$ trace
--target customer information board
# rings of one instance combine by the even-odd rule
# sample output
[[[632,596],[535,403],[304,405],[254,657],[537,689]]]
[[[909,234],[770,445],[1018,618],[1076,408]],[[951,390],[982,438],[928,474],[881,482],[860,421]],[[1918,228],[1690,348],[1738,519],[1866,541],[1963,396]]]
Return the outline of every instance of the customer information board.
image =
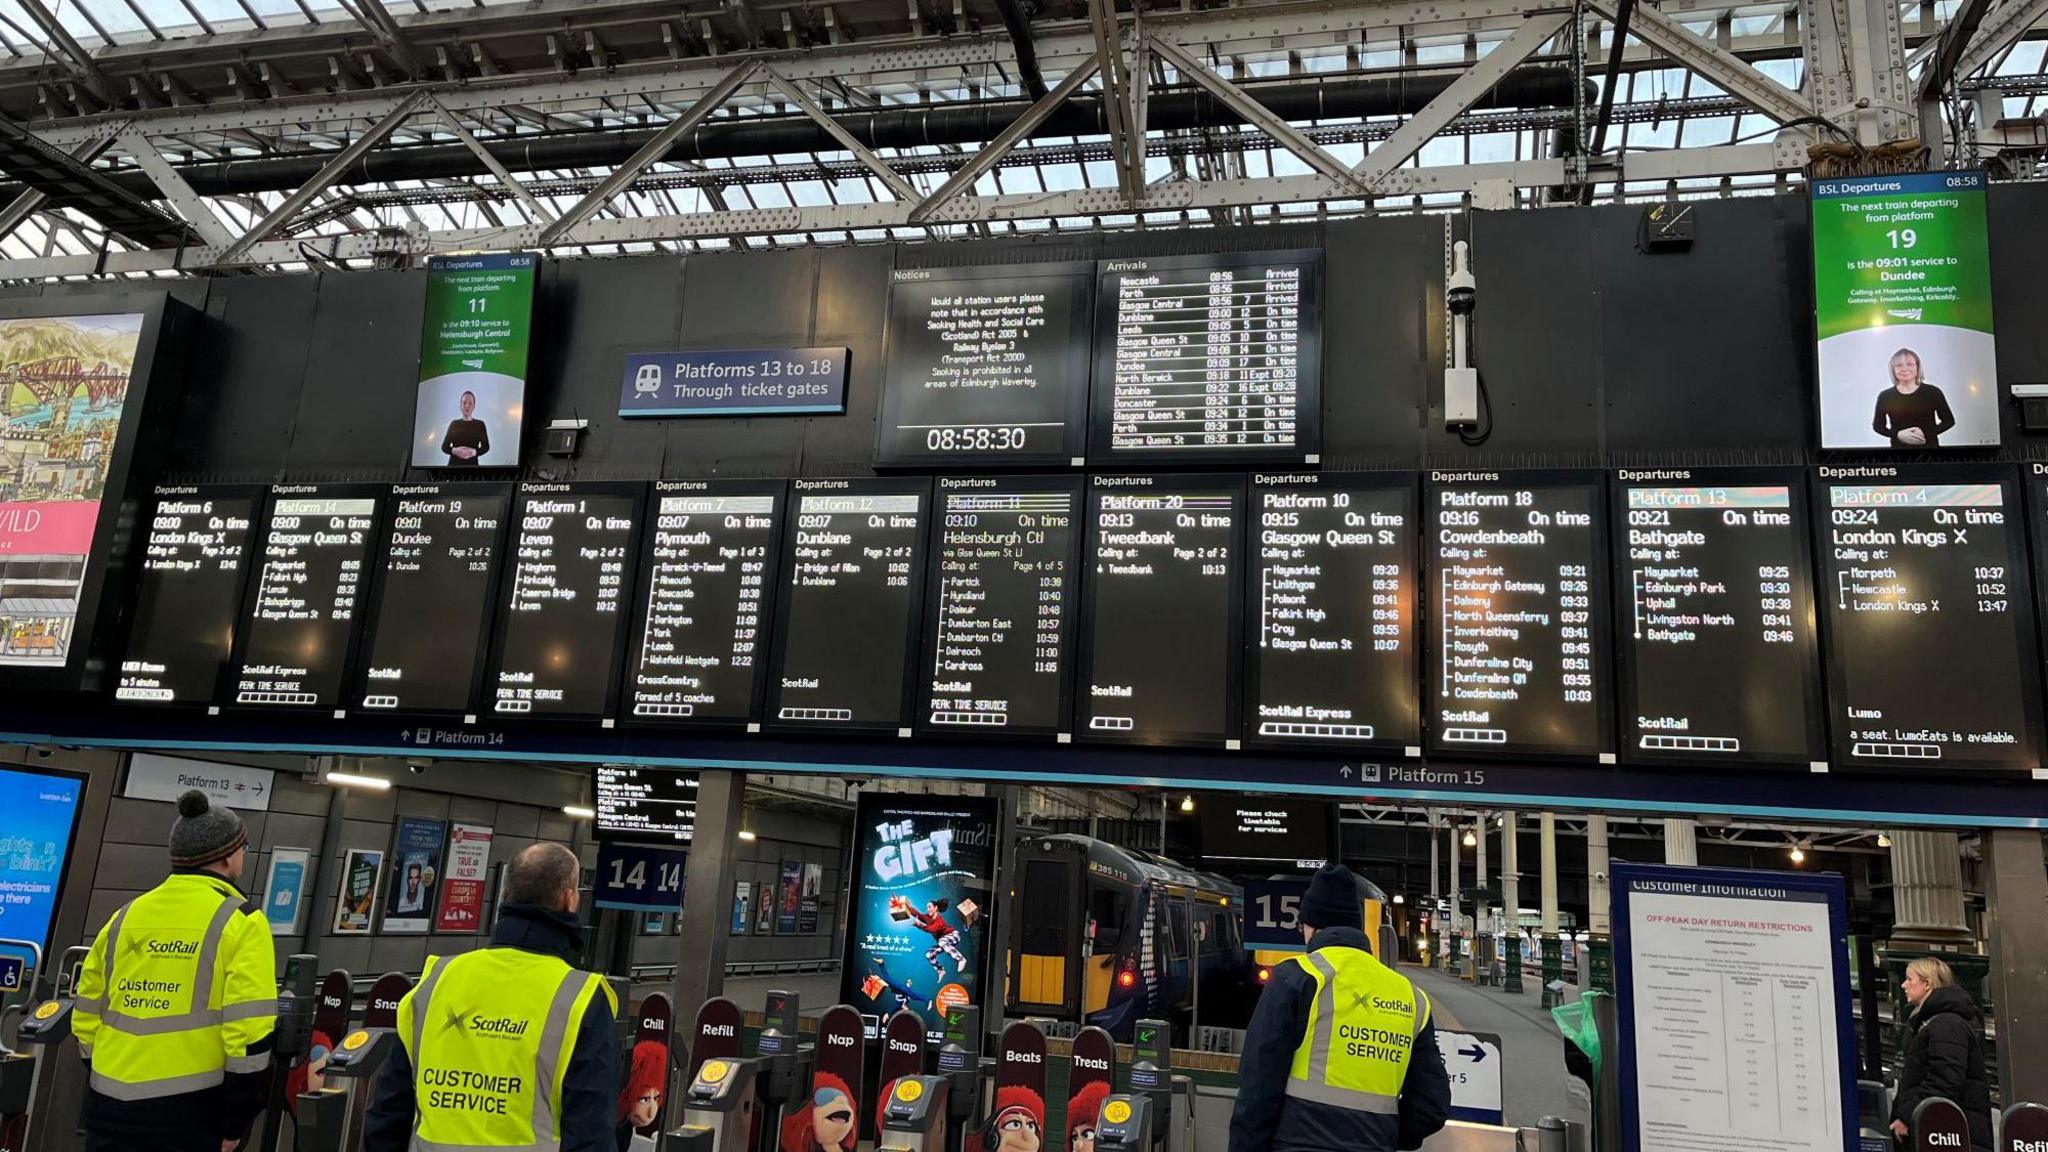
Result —
[[[178,487],[158,487],[138,582],[135,613],[115,692],[116,700],[158,704],[210,705],[215,701],[222,673],[229,662],[263,490],[255,487]]]
[[[366,629],[361,707],[375,711],[415,711],[469,714],[474,707],[490,635],[512,497],[510,483],[457,484],[399,484],[390,491],[391,514]]]
[[[534,293],[539,257],[531,252],[436,256],[429,259],[411,464],[425,468],[513,467],[519,465]]]
[[[521,485],[516,507],[513,562],[506,583],[496,662],[491,675],[493,710],[497,715],[597,719],[610,727],[630,591],[637,570],[643,485],[604,483],[529,483]]]
[[[1888,447],[1911,450],[2000,444],[2000,403],[1993,321],[1985,173],[1943,172],[1816,180],[1810,183],[1819,401],[1823,448]]]
[[[274,488],[242,625],[233,703],[248,707],[339,710],[353,651],[368,570],[388,489],[359,485],[293,485]]]
[[[2040,669],[2018,476],[2007,466],[1822,467],[1815,494],[1821,561],[1820,605],[1826,630],[1835,760],[1846,765],[1895,767],[1921,773],[1947,769],[2026,770],[2036,764],[2040,742]]]

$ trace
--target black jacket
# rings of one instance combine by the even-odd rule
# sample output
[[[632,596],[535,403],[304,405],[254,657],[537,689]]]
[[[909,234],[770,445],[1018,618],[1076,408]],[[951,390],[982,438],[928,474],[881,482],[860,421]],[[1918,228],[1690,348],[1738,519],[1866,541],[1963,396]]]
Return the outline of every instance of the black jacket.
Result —
[[[562,1111],[559,1121],[562,1152],[615,1152],[614,1131],[621,1074],[612,1012],[608,1000],[600,994],[592,998],[581,1025],[564,1077]],[[406,1052],[401,1045],[378,1074],[363,1131],[362,1152],[407,1152],[415,1120],[414,1071]],[[504,905],[492,937],[491,947],[511,947],[576,963],[580,931],[574,918],[528,905]]]
[[[1419,1148],[1423,1140],[1443,1127],[1449,1114],[1450,1088],[1432,1022],[1416,1039],[1401,1092],[1398,1117],[1352,1111],[1327,1104],[1287,1098],[1286,1085],[1294,1054],[1304,1037],[1315,992],[1315,980],[1300,963],[1277,964],[1259,1000],[1244,1041],[1237,1096],[1230,1129],[1229,1152],[1389,1152]],[[1364,934],[1354,928],[1321,929],[1307,945],[1311,951],[1333,946],[1370,950]]]
[[[1991,1148],[1991,1097],[1986,1067],[1981,1012],[1962,988],[1952,985],[1932,990],[1908,1022],[1910,1030],[1891,1117],[1911,1126],[1914,1110],[1926,1099],[1941,1097],[1958,1104],[1969,1119],[1972,1149],[1987,1150]]]

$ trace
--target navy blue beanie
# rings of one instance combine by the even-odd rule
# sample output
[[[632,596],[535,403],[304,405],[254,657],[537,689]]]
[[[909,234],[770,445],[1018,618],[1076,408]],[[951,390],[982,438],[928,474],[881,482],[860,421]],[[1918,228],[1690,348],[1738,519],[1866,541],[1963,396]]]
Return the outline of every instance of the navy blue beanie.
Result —
[[[1357,877],[1346,866],[1331,862],[1322,868],[1312,877],[1303,900],[1299,918],[1301,923],[1317,929],[1340,928],[1363,930],[1363,902]]]

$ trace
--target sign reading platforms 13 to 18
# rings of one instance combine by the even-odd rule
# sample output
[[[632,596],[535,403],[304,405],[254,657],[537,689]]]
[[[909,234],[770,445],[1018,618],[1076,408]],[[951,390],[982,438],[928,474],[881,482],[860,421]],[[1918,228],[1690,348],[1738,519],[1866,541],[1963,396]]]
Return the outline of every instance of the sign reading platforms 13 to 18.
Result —
[[[1978,172],[1935,172],[1904,175],[1815,181],[1812,185],[1813,251],[1822,444],[1824,448],[1890,447],[1902,449],[1995,445],[2001,441],[1988,245],[1985,174]]]
[[[419,382],[411,463],[417,467],[509,467],[518,465],[537,257],[531,253],[436,257],[430,261],[421,342]]]

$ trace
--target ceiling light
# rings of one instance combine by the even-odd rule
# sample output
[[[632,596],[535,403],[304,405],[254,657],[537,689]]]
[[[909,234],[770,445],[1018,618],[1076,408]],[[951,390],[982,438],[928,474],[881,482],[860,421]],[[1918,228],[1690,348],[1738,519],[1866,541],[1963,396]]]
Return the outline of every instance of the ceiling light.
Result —
[[[351,787],[380,792],[389,790],[392,782],[387,778],[334,771],[330,771],[323,778],[326,783],[347,787]]]
[[[566,805],[561,808],[563,813],[573,818],[584,820],[594,819],[596,814],[593,808],[580,805]]]
[[[1180,806],[1180,811],[1184,813],[1191,813],[1195,811],[1195,803],[1191,794],[1184,796]]]
[[[1393,896],[1393,903],[1397,905],[1401,905],[1405,904],[1405,895],[1398,893]]]
[[[744,842],[754,842],[757,838],[755,833],[751,829],[743,828],[738,832],[738,839]]]
[[[1478,842],[1476,834],[1473,830],[1468,828],[1463,835],[1462,842],[1465,847],[1475,847]]]
[[[1888,833],[1879,833],[1876,843],[1879,848],[1890,848],[1892,845],[1892,840]]]

